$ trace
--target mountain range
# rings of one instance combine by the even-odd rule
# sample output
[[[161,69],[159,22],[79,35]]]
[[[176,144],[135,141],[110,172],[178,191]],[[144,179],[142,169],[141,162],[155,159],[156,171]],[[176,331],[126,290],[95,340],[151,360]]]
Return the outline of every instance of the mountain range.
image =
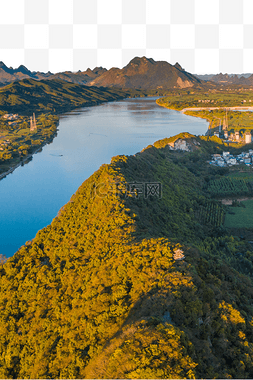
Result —
[[[0,86],[4,86],[12,82],[28,78],[36,80],[52,80],[59,79],[68,82],[82,85],[102,87],[116,87],[124,89],[140,89],[144,90],[157,89],[185,88],[196,86],[205,87],[207,80],[209,85],[232,85],[253,86],[253,74],[248,73],[242,74],[216,74],[194,75],[184,70],[179,63],[172,65],[165,61],[156,61],[152,58],[140,57],[135,57],[122,69],[114,67],[108,70],[102,67],[95,67],[92,71],[89,67],[85,72],[80,70],[76,72],[67,71],[58,73],[31,71],[22,65],[15,69],[8,67],[2,62],[0,62]]]
[[[101,67],[97,67],[92,70],[88,68],[86,71],[82,72],[81,71],[75,72],[67,71],[59,73],[54,74],[50,72],[45,73],[37,71],[37,72],[34,71],[32,72],[21,64],[17,69],[9,68],[2,62],[0,62],[0,84],[5,85],[10,83],[16,81],[29,78],[37,80],[48,79],[48,80],[59,79],[69,82],[80,84],[86,84],[93,80],[98,76],[102,74],[107,70]]]
[[[219,84],[226,85],[237,85],[252,86],[253,84],[253,74],[248,73],[244,74],[224,74],[220,73],[218,74],[196,75],[196,77],[203,81],[211,81]]]
[[[126,66],[121,69],[117,68],[106,69],[101,67],[97,67],[92,70],[89,68],[85,71],[72,72],[68,71],[54,74],[50,72],[45,73],[39,72],[32,72],[22,65],[15,69],[9,68],[2,62],[0,62],[0,84],[4,86],[14,81],[28,78],[38,80],[47,79],[45,80],[60,79],[69,82],[84,85],[88,85],[100,87],[114,87],[138,89],[179,88],[191,87],[195,85],[201,85],[202,81],[186,71],[177,63],[172,65],[164,61],[156,61],[152,59],[135,57]]]

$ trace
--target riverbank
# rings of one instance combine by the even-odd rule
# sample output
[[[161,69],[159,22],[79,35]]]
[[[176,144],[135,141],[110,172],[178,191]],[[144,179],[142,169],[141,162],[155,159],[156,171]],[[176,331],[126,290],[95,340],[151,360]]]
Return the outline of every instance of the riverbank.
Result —
[[[245,131],[248,132],[253,130],[252,116],[253,106],[220,106],[192,107],[188,107],[180,108],[178,103],[174,102],[173,105],[169,103],[163,98],[159,98],[156,102],[158,105],[168,109],[174,110],[186,115],[200,118],[206,120],[209,124],[208,129],[206,135],[212,136],[215,132],[219,133],[224,126],[232,140],[236,142],[234,134],[235,132],[239,132],[239,136],[245,141]]]
[[[0,181],[5,178],[8,174],[10,174],[16,169],[20,166],[21,166],[27,163],[31,159],[33,155],[41,151],[44,146],[53,141],[53,140],[57,135],[57,133],[55,133],[55,135],[42,144],[39,148],[35,149],[33,152],[26,156],[21,159],[19,163],[14,165],[14,164],[11,165],[8,170],[0,174]]]
[[[180,112],[184,114],[186,114],[186,112],[190,111],[194,112],[194,111],[198,112],[199,111],[205,111],[222,110],[226,111],[243,110],[253,110],[253,106],[243,106],[223,107],[187,107],[180,110],[174,107],[169,106],[165,103],[162,103],[160,102],[161,98],[160,98],[156,100],[156,104],[157,104],[162,107]],[[202,117],[197,115],[196,115],[196,117]],[[207,120],[210,120],[206,118],[204,118]]]
[[[160,98],[156,100],[156,104],[159,106],[176,111],[177,111],[183,114],[187,114],[187,109],[185,107],[184,111],[185,109],[184,113],[183,110],[179,110],[175,108],[171,107],[169,107],[164,103],[160,103],[161,98]],[[209,124],[209,125],[205,134],[206,135],[207,135],[212,124],[212,122],[208,117],[200,115],[194,115],[188,114],[190,116],[197,117],[206,120]],[[204,106],[203,109],[205,109]],[[189,112],[191,112],[190,109]]]
[[[1,149],[0,172],[0,180],[4,178],[9,174],[19,167],[27,163],[31,160],[32,156],[42,150],[44,146],[52,142],[57,135],[57,128],[59,124],[59,119],[55,116],[49,116],[48,119],[44,118],[45,119],[38,119],[38,127],[35,131],[23,133],[20,138],[19,130],[8,131],[8,145]],[[41,120],[45,124],[41,124]]]

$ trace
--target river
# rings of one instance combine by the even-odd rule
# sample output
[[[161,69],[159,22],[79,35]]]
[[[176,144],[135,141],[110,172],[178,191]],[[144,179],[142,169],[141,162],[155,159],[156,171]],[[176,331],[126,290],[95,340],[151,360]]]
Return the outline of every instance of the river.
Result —
[[[104,163],[110,163],[111,157],[120,154],[130,155],[138,152],[148,145],[160,139],[172,136],[181,132],[189,132],[196,135],[205,134],[208,128],[208,122],[203,119],[185,115],[177,111],[171,110],[158,106],[155,102],[156,98],[139,98],[107,103],[98,106],[85,108],[66,114],[60,115],[59,130],[57,136],[52,143],[44,146],[42,151],[34,155],[32,160],[28,164],[19,167],[0,182],[0,253],[8,257],[12,256],[21,245],[35,236],[38,230],[49,224],[64,204],[68,202],[71,196],[82,183],[86,179]]]

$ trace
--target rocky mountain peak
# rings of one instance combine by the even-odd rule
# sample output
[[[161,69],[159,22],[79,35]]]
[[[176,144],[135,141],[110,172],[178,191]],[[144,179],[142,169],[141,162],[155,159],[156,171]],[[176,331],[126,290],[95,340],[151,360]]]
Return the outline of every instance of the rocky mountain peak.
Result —
[[[151,58],[149,59],[144,56],[142,57],[136,57],[131,60],[126,67],[130,65],[139,65],[137,66],[144,64],[151,63],[149,64],[153,64],[156,62]]]
[[[175,62],[177,63],[173,66],[176,68],[180,70],[184,71],[184,70],[178,62]]]

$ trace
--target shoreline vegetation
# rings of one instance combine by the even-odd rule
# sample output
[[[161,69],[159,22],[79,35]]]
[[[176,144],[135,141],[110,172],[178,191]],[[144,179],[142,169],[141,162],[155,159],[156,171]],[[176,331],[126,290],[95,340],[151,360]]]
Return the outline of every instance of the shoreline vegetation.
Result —
[[[154,96],[163,96],[168,91],[156,90],[145,91],[140,89],[134,89],[104,88],[81,85],[66,82],[62,80],[45,80],[39,81],[31,79],[25,79],[20,81],[14,82],[0,89],[0,180],[4,178],[18,167],[28,162],[34,154],[40,151],[44,145],[51,142],[57,134],[58,117],[56,115],[62,114],[77,109],[85,107],[96,106],[103,103],[113,101],[118,101],[127,98]],[[29,116],[34,112],[39,115],[37,135],[29,132]],[[4,120],[4,116],[8,112],[19,114],[18,119],[13,121]],[[40,126],[40,117],[44,118],[44,124],[48,117],[47,131],[45,125]],[[53,128],[48,128],[51,122]],[[37,138],[37,144],[33,141]]]
[[[28,117],[16,115],[2,113],[2,117],[0,119],[0,181],[20,166],[24,165],[30,161],[33,155],[42,150],[43,146],[52,142],[57,133],[57,129],[59,122],[59,118],[54,115],[48,115],[42,114],[34,120],[36,124],[34,130],[28,125],[29,120]]]
[[[17,81],[0,89],[0,180],[4,178],[21,165],[25,164],[31,160],[33,155],[40,151],[46,144],[50,143],[57,134],[57,127],[59,122],[58,114],[82,107],[97,105],[108,101],[119,100],[130,94],[121,90],[92,88],[65,82],[60,80],[46,81],[39,81],[28,79]],[[30,121],[30,117],[33,112],[36,112],[36,128],[31,131]]]
[[[28,163],[32,159],[33,155],[41,151],[44,146],[52,142],[55,136],[56,137],[57,135],[57,131],[51,138],[46,141],[38,148],[32,151],[33,152],[22,158],[16,165],[11,165],[7,171],[0,173],[0,181],[6,177],[7,175],[12,173],[16,169],[20,166],[22,166]],[[0,165],[0,169],[1,171],[1,167]],[[1,162],[0,164],[1,166]]]

